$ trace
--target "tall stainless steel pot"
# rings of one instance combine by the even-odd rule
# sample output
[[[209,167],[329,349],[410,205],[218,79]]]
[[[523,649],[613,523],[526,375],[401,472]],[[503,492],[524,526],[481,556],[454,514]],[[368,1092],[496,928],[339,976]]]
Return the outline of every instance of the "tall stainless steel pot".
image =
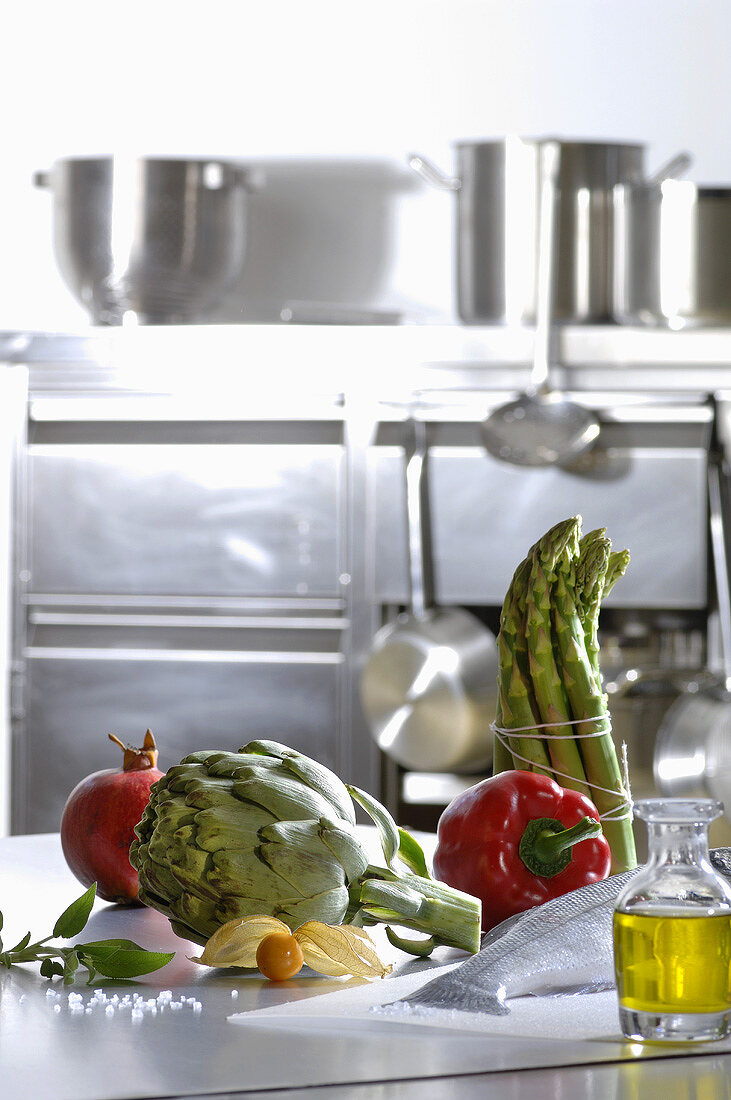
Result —
[[[176,159],[133,157],[58,159],[49,171],[37,173],[33,182],[52,191],[54,252],[57,264],[70,290],[98,324],[119,324],[128,313],[142,323],[177,323],[200,319],[242,270],[245,252],[249,174],[236,163],[213,159]]]
[[[410,156],[411,167],[429,183],[457,194],[456,245],[457,308],[461,320],[469,324],[498,323],[529,324],[535,321],[539,191],[539,152],[542,144],[557,139],[512,137],[496,140],[456,143],[457,170],[454,176],[447,175],[422,156]],[[613,219],[612,189],[615,185],[644,179],[644,145],[585,141],[560,141],[560,209],[558,229],[555,318],[575,322],[598,322],[610,319],[612,278],[611,274]]]
[[[614,317],[620,322],[665,325],[676,329],[697,325],[729,324],[731,320],[731,187],[702,186],[688,181],[666,180],[658,184],[622,184],[615,189]]]

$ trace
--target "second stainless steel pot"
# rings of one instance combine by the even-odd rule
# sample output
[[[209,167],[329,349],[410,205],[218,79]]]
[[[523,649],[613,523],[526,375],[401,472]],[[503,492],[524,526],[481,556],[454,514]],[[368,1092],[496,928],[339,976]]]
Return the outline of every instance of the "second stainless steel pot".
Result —
[[[531,324],[535,317],[539,199],[539,150],[548,139],[507,138],[499,140],[456,143],[457,171],[455,176],[446,175],[424,158],[415,155],[410,158],[411,167],[432,184],[457,193],[456,252],[457,309],[461,320],[469,324],[501,323]],[[610,319],[612,279],[611,275],[613,215],[612,190],[616,184],[638,182],[644,179],[644,145],[585,141],[560,141],[561,168],[559,180],[560,208],[558,232],[555,318],[575,322],[598,322]]]

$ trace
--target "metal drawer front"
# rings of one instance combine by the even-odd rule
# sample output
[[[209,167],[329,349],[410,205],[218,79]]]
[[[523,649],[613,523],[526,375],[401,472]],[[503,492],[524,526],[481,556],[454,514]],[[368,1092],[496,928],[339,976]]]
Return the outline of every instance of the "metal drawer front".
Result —
[[[109,731],[136,745],[150,726],[160,747],[160,767],[164,771],[189,752],[203,748],[234,750],[253,738],[278,739],[336,769],[339,654],[278,655],[278,663],[255,654],[190,654],[160,651],[124,657],[113,650],[96,650],[74,656],[73,649],[44,656],[41,648],[28,653],[24,798],[18,791],[14,815],[15,832],[57,831],[65,799],[77,782],[95,770],[116,766],[121,756],[106,738]]]
[[[514,569],[536,538],[561,518],[578,513],[583,517],[585,531],[604,525],[616,548],[629,547],[633,561],[627,574],[608,599],[617,606],[700,608],[706,606],[706,535],[705,452],[699,448],[617,450],[595,455],[583,475],[554,468],[528,471],[493,461],[478,447],[434,447],[430,454],[430,483],[436,589],[437,598],[444,602],[500,606]],[[397,447],[382,447],[372,456],[375,491],[375,591],[378,602],[400,603],[408,596],[403,485],[403,452]]]
[[[310,595],[339,593],[340,558],[339,531],[342,452],[336,445],[102,445],[65,444],[32,446],[29,454],[31,514],[31,587],[37,592],[275,595],[286,593]]]

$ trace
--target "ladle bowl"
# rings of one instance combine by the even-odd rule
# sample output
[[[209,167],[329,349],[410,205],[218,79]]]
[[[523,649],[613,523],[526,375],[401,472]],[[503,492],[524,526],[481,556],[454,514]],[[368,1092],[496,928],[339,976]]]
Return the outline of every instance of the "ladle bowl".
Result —
[[[591,447],[599,435],[600,427],[596,417],[587,409],[563,397],[559,392],[549,390],[534,394],[527,393],[495,409],[481,425],[484,447],[496,458],[521,466],[561,465],[570,463]]]

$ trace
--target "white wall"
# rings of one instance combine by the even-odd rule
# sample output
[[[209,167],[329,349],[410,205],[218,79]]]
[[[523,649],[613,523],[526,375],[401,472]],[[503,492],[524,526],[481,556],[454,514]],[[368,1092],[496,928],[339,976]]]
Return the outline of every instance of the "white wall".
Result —
[[[65,0],[16,0],[15,11],[5,13],[0,87],[5,151],[0,196],[0,328],[62,329],[86,324],[86,317],[63,286],[51,256],[50,197],[30,186],[33,171],[64,155],[122,151],[169,154],[215,154],[257,159],[324,156],[389,157],[400,167],[407,150],[416,149],[449,166],[452,140],[513,132],[647,141],[650,168],[684,147],[695,153],[694,180],[731,182],[731,148],[727,118],[731,92],[731,4],[726,0],[270,0]],[[420,304],[434,317],[449,310],[450,196],[419,188],[400,199],[398,228],[390,247],[388,268],[374,301],[405,306]]]

